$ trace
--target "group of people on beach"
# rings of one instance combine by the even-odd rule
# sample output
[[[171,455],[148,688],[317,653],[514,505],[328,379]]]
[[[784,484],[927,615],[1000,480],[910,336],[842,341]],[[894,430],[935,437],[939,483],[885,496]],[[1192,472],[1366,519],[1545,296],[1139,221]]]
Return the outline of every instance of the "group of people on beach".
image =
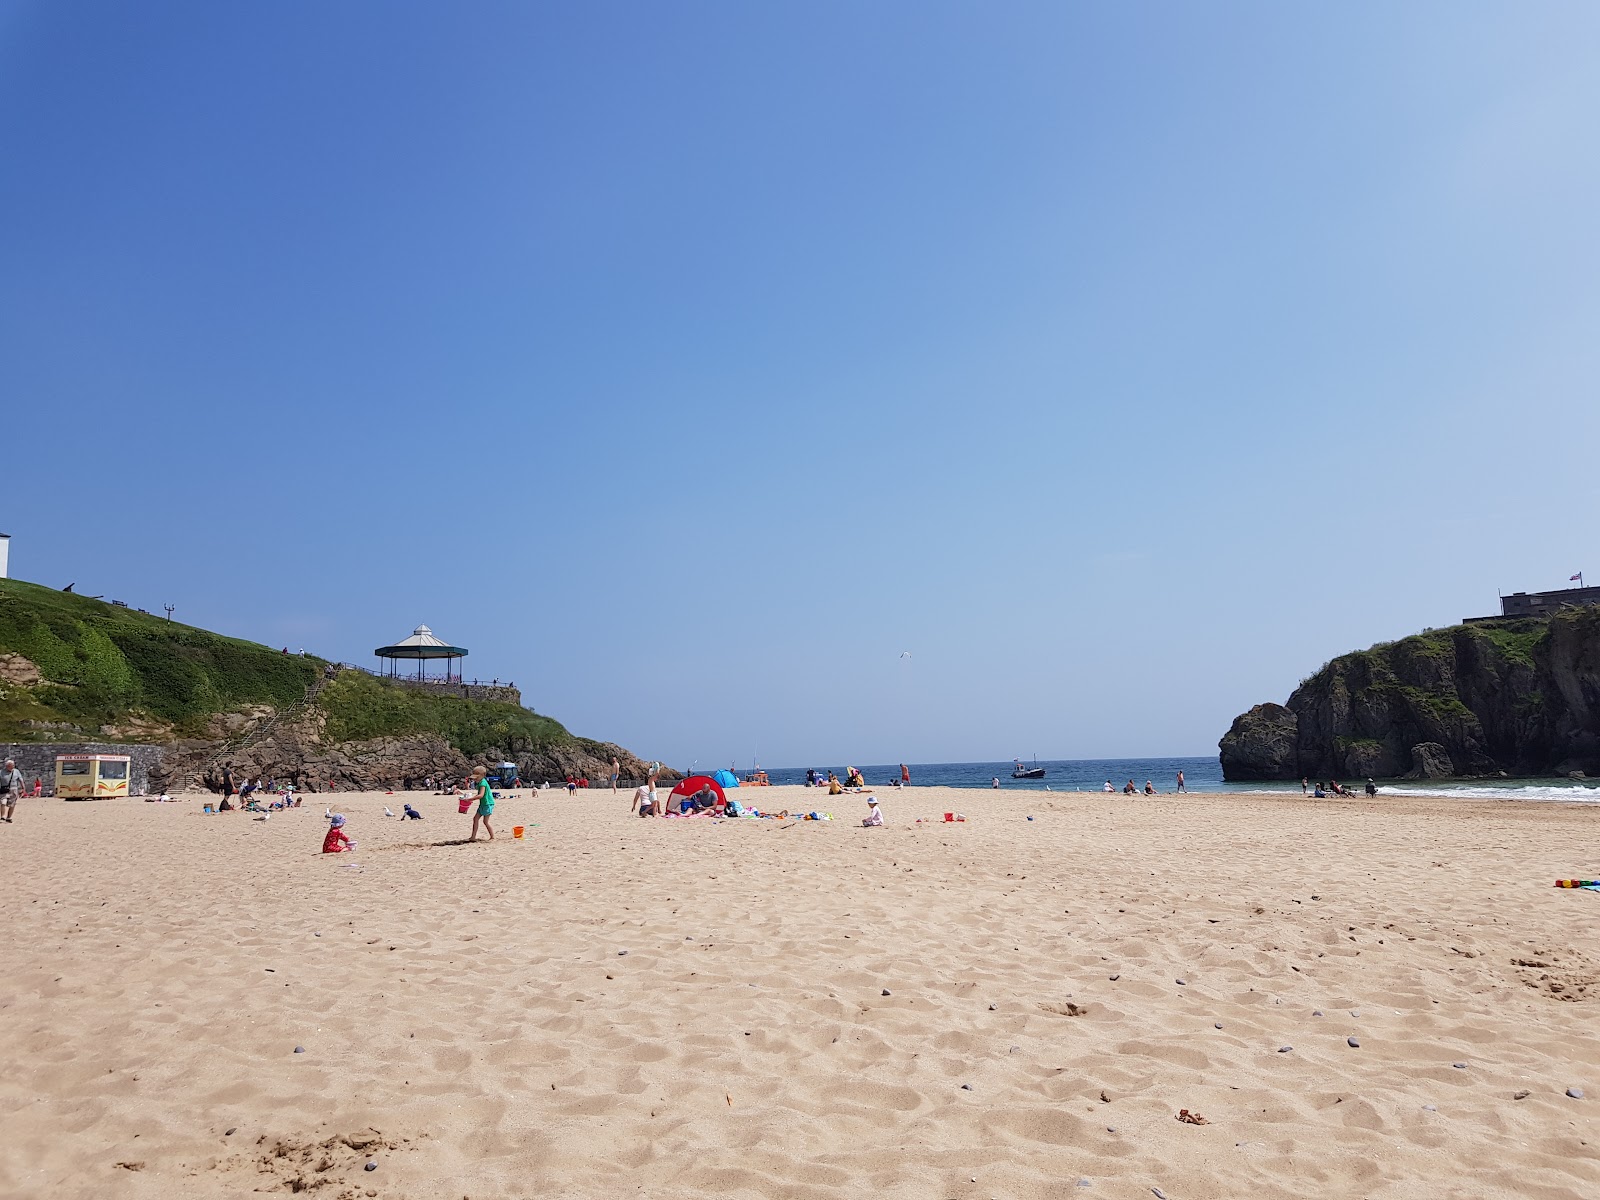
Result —
[[[1302,796],[1310,795],[1316,798],[1324,798],[1331,796],[1355,798],[1356,793],[1342,785],[1336,778],[1325,784],[1319,780],[1312,789],[1307,777],[1302,777]],[[1366,781],[1364,790],[1367,797],[1374,798],[1379,790],[1373,778],[1369,777]]]
[[[1179,770],[1176,775],[1175,794],[1187,794],[1186,779],[1183,771]],[[1131,777],[1122,788],[1122,793],[1126,795],[1135,795],[1140,794],[1140,790]],[[1142,791],[1144,795],[1151,796],[1159,794],[1152,781],[1147,778]],[[1102,791],[1109,794],[1117,791],[1110,778],[1104,782]]]

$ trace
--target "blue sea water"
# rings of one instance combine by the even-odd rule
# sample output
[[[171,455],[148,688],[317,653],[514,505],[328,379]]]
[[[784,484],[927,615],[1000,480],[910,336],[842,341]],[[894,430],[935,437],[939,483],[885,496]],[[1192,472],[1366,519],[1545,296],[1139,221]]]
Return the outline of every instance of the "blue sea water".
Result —
[[[1175,792],[1177,772],[1182,770],[1189,791],[1202,792],[1299,794],[1299,785],[1291,782],[1224,782],[1218,758],[1212,756],[1086,760],[1037,760],[1046,772],[1043,780],[1015,780],[1010,777],[1014,762],[909,764],[912,785],[978,788],[990,788],[997,777],[1002,790],[1057,791],[1100,791],[1108,779],[1119,793],[1130,778],[1141,792],[1148,779],[1160,794]],[[1502,781],[1379,781],[1380,795],[1427,795],[1531,801],[1600,802],[1600,780],[1536,779],[1509,779]],[[897,764],[856,764],[869,785],[884,786],[900,778]],[[766,768],[774,784],[804,784],[807,767]],[[831,768],[843,779],[848,763],[815,763],[820,778]]]

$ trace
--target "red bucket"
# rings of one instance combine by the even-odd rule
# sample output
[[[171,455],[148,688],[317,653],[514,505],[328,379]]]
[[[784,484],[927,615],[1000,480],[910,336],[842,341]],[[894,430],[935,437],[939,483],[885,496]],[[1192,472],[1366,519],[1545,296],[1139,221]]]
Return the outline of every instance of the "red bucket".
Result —
[[[464,798],[459,800],[458,811],[462,814],[466,814],[470,808],[473,801],[469,798]]]
[[[953,822],[955,819],[955,814],[952,812],[946,812],[944,815],[944,822]]]

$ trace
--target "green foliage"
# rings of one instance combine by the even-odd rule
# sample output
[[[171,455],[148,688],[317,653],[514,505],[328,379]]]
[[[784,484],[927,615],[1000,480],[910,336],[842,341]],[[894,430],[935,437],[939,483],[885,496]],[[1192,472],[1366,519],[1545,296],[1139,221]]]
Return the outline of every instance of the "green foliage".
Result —
[[[492,750],[516,755],[578,741],[559,722],[514,704],[466,699],[408,688],[347,670],[322,691],[317,704],[327,717],[326,736],[335,741],[434,733],[472,759]]]
[[[1490,623],[1479,623],[1466,627],[1476,636],[1482,637],[1492,642],[1512,661],[1531,668],[1536,666],[1536,651],[1549,637],[1549,625],[1547,621],[1535,619],[1524,619],[1511,621]]]
[[[14,580],[0,580],[0,653],[22,654],[39,668],[44,681],[36,686],[6,685],[0,698],[0,740],[60,740],[83,736],[73,730],[52,731],[23,727],[23,721],[68,723],[94,735],[99,726],[135,718],[168,722],[177,734],[198,733],[211,715],[255,703],[281,707],[299,700],[321,669],[321,660],[284,654],[261,645],[231,638],[98,601]]]

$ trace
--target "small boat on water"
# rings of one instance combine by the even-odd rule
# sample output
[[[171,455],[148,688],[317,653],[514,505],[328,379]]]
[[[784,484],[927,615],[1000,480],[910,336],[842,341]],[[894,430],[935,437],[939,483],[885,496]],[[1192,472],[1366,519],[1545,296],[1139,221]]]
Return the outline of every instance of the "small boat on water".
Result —
[[[1044,779],[1046,773],[1044,768],[1037,765],[1036,758],[1032,767],[1025,766],[1018,760],[1014,760],[1014,769],[1010,776],[1014,779]]]
[[[770,786],[770,781],[767,772],[757,767],[755,770],[745,776],[742,781],[743,786]]]

